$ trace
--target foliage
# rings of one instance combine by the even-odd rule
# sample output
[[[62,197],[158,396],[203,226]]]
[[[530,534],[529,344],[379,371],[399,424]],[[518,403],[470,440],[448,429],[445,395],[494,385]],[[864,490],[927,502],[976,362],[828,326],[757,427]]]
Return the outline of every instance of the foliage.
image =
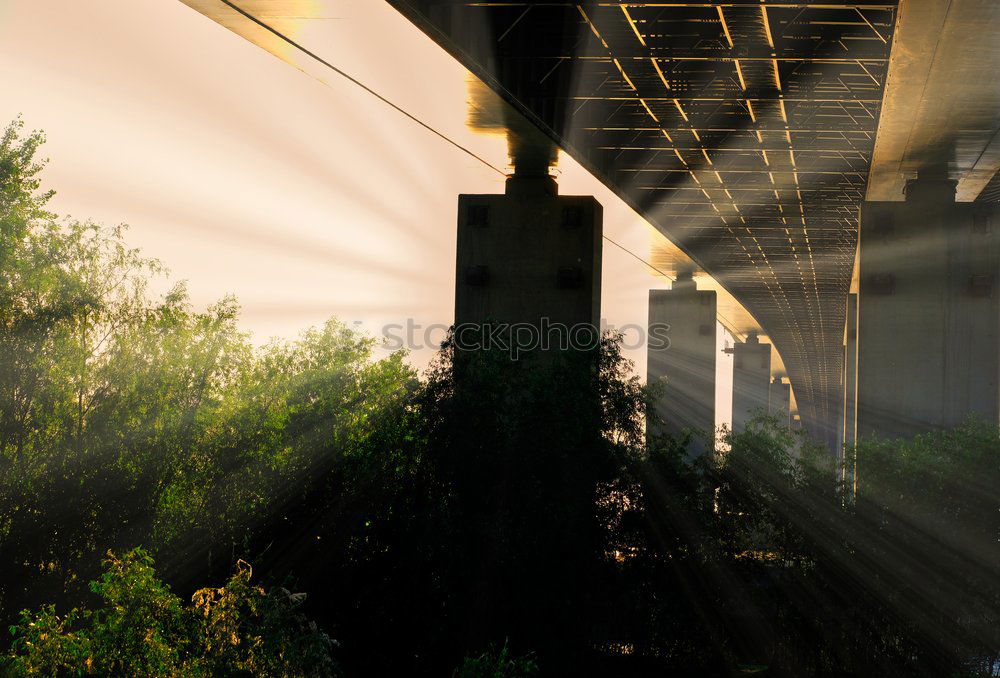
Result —
[[[603,558],[604,506],[597,501],[600,487],[615,478],[622,453],[642,438],[643,391],[621,354],[617,338],[608,336],[596,351],[529,354],[513,362],[501,351],[462,352],[448,342],[430,373],[419,403],[429,459],[438,471],[447,497],[448,576],[454,596],[451,622],[464,647],[480,648],[507,638],[514,652],[534,650],[541,665],[573,665],[586,660],[580,650],[587,642],[592,615],[587,593],[596,583]]]
[[[119,558],[109,553],[104,574],[90,585],[101,601],[100,607],[82,612],[75,609],[63,617],[56,616],[53,606],[45,606],[35,613],[24,611],[20,623],[11,628],[14,639],[7,669],[15,675],[217,676],[222,675],[291,676],[329,676],[337,673],[330,654],[333,642],[297,611],[304,594],[291,594],[283,590],[268,595],[261,587],[250,584],[250,568],[244,564],[222,588],[199,590],[188,607],[156,578],[151,557],[139,548]]]
[[[78,627],[79,615],[75,608],[66,615],[60,616],[56,614],[54,605],[48,604],[33,613],[26,610],[22,612],[20,624],[9,627],[13,637],[11,655],[0,659],[0,668],[13,675],[85,675],[92,667],[90,637],[70,629]]]
[[[538,674],[538,666],[530,655],[522,656],[515,656],[511,654],[506,644],[498,652],[494,651],[487,652],[475,657],[466,657],[461,665],[454,673],[454,678],[527,678]]]
[[[852,514],[860,534],[854,549],[879,598],[897,610],[921,645],[921,654],[941,670],[956,671],[978,662],[987,674],[1000,656],[1000,497],[1000,429],[974,417],[962,426],[948,430],[932,431],[909,440],[864,440],[850,455],[858,481],[858,491]]]
[[[107,569],[98,580],[91,582],[90,590],[102,599],[102,606],[88,615],[89,627],[81,632],[90,642],[92,655],[87,660],[101,673],[123,675],[170,675],[184,665],[183,657],[189,652],[189,621],[180,599],[171,593],[155,576],[152,559],[141,550],[136,550],[119,559],[109,552],[106,564]]]
[[[10,624],[19,609],[37,608],[48,600],[79,607],[89,595],[85,582],[100,574],[100,552],[121,552],[143,542],[158,556],[163,574],[178,588],[190,590],[205,577],[223,577],[239,558],[256,561],[278,582],[294,570],[309,584],[328,589],[331,547],[346,555],[354,572],[379,548],[371,542],[378,516],[398,514],[399,506],[382,501],[416,473],[417,462],[401,450],[412,428],[408,402],[417,380],[401,354],[379,362],[371,359],[372,342],[333,320],[291,342],[275,342],[256,350],[237,326],[238,306],[230,297],[200,313],[192,309],[182,284],[155,299],[148,290],[164,268],[125,245],[125,229],[58,219],[43,208],[52,193],[41,192],[35,155],[43,137],[36,133],[22,139],[19,122],[9,127],[0,146],[0,236],[4,241],[0,286],[0,565],[0,615]],[[296,555],[290,562],[271,559],[285,538]],[[304,562],[315,565],[312,573],[296,567]]]

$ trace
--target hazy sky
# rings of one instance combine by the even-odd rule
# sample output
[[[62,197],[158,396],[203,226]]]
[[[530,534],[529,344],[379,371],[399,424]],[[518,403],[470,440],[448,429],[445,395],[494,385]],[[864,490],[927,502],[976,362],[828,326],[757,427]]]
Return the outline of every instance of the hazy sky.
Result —
[[[0,0],[0,120],[22,115],[28,127],[45,129],[50,163],[44,182],[58,191],[52,208],[61,213],[108,223],[130,223],[129,241],[166,263],[175,279],[186,279],[194,302],[199,308],[227,293],[236,293],[243,306],[242,323],[260,342],[270,336],[294,337],[301,329],[335,315],[376,335],[389,323],[450,324],[453,318],[456,206],[458,193],[502,192],[502,177],[340,77],[320,69],[304,74],[175,0]],[[344,0],[335,4],[337,18],[311,24],[315,33],[295,36],[321,55],[499,167],[506,167],[505,140],[473,133],[466,128],[467,71],[387,5],[379,0]],[[648,288],[668,286],[632,257],[605,241],[602,312],[611,325],[645,324]],[[595,195],[605,208],[605,234],[640,256],[648,256],[653,232],[647,223],[574,162],[563,157],[559,169],[560,193]],[[424,364],[434,345],[413,351],[414,363]],[[644,348],[628,352],[644,376]]]

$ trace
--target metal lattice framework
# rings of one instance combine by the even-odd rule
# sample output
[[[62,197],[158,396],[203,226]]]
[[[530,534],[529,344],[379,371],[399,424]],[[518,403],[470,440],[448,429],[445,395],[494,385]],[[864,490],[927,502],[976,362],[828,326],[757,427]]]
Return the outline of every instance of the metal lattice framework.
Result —
[[[627,3],[467,2],[432,0],[389,0],[543,128],[725,286],[755,315],[784,358],[804,420],[819,431],[836,420],[846,302],[856,250],[859,205],[864,197],[884,88],[896,11],[895,2],[805,2]]]

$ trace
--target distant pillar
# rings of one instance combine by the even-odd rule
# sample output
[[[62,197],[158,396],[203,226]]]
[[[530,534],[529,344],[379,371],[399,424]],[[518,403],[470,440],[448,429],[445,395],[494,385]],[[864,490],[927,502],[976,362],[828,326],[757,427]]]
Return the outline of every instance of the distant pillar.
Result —
[[[750,333],[745,343],[737,343],[734,348],[733,419],[733,431],[740,432],[744,430],[748,421],[756,415],[769,412],[771,348],[770,344],[761,344],[756,333]]]
[[[860,292],[858,302],[857,437],[908,437],[933,428],[955,426],[973,414],[998,423],[998,326],[1000,322],[1000,291],[995,287],[1000,264],[998,241],[1000,209],[996,203],[954,203],[956,181],[923,175],[907,184],[905,202],[867,202],[862,206],[860,233]]]
[[[835,459],[839,459],[843,452],[844,430],[845,413],[844,412],[844,376],[842,369],[832,399],[833,418],[832,425],[828,427],[827,440],[827,447]]]
[[[698,291],[690,273],[679,275],[671,290],[649,290],[649,338],[647,344],[647,383],[661,383],[665,391],[656,404],[657,419],[662,420],[665,431],[676,437],[694,432],[687,451],[693,456],[714,448],[717,332],[717,301],[715,291]],[[670,342],[661,342],[658,335],[665,336]]]
[[[542,347],[559,348],[560,329],[587,328],[596,333],[600,326],[602,207],[592,196],[558,196],[556,182],[546,174],[523,176],[516,174],[507,179],[505,195],[463,195],[459,196],[455,320],[457,335],[463,325],[479,325],[488,321],[513,324],[521,323],[537,329]]]
[[[805,437],[803,433],[802,419],[798,413],[790,415],[790,428],[794,436],[791,449],[789,451],[794,458],[799,458],[801,455],[801,450]]]
[[[791,423],[790,414],[790,384],[783,383],[781,377],[774,377],[770,385],[769,404],[769,413],[778,420],[783,427],[790,427]]]
[[[847,311],[845,340],[844,375],[843,379],[844,389],[843,421],[844,425],[843,439],[844,445],[849,447],[854,445],[856,438],[856,402],[857,380],[857,332],[858,298],[857,294],[851,293],[847,299]]]

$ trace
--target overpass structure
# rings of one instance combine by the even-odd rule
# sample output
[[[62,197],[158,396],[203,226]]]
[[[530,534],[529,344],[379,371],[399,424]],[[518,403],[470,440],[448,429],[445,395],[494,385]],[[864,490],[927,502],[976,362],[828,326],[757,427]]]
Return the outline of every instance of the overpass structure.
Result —
[[[734,295],[754,315],[783,358],[805,428],[834,445],[844,434],[844,383],[857,383],[857,360],[844,350],[849,293],[862,291],[857,270],[860,211],[865,200],[901,201],[906,180],[933,168],[939,180],[956,182],[959,201],[997,195],[1000,160],[1000,39],[1000,4],[989,0],[828,0],[824,1],[732,0],[725,2],[477,2],[469,0],[387,0],[561,147],[584,165]],[[322,17],[335,4],[334,0],[181,0],[244,35],[248,19],[269,24]],[[923,339],[901,333],[902,344]]]
[[[845,309],[855,257],[858,209],[864,197],[885,84],[897,7],[883,2],[813,3],[599,3],[445,2],[430,0],[394,0],[398,7],[556,140],[731,291],[759,321],[783,357],[806,426],[831,429],[837,416]]]

